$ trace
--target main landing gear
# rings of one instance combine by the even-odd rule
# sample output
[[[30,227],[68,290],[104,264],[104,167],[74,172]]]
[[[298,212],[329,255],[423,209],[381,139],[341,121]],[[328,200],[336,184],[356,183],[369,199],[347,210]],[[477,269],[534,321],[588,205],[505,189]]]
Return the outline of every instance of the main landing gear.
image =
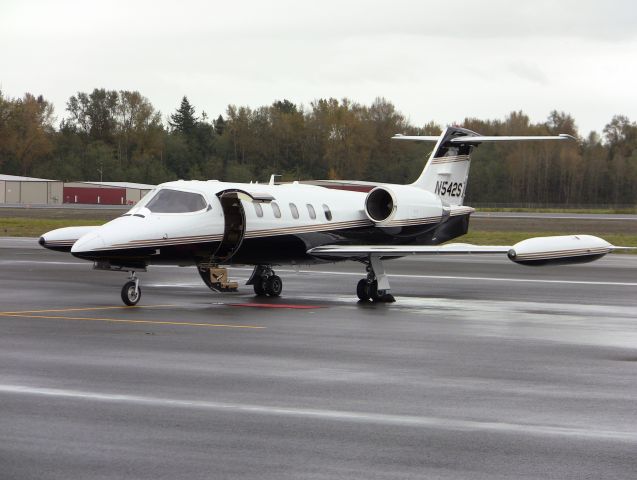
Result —
[[[135,271],[131,271],[130,274],[129,279],[122,288],[121,292],[121,296],[122,300],[125,304],[129,306],[133,306],[137,304],[141,298],[141,289],[139,286],[139,279],[136,275]]]
[[[394,296],[389,293],[390,289],[389,281],[383,267],[380,257],[370,255],[366,263],[367,276],[358,282],[356,292],[359,300],[365,302],[370,300],[374,302],[381,302],[388,303],[395,302]]]
[[[256,265],[250,278],[246,284],[249,285],[253,285],[255,294],[259,296],[264,296],[279,297],[282,291],[282,279],[274,273],[270,266],[264,265]]]

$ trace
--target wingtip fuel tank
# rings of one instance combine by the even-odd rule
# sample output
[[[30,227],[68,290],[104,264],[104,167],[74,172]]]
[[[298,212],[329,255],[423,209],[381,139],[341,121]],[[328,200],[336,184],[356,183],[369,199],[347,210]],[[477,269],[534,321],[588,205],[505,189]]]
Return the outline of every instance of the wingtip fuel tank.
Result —
[[[599,259],[616,248],[613,245],[598,237],[590,235],[568,235],[564,236],[536,237],[527,239],[517,243],[510,249],[507,255],[510,260],[516,263],[530,266],[585,263]]]

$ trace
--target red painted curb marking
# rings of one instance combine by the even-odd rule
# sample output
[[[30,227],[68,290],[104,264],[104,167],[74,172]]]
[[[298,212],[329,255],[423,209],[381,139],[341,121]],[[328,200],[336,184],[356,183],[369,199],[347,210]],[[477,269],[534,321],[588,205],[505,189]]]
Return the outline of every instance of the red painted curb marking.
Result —
[[[298,309],[307,309],[326,308],[325,306],[305,305],[283,304],[275,304],[253,303],[243,303],[241,304],[228,304],[226,305],[237,307],[246,307],[269,308],[275,308]]]

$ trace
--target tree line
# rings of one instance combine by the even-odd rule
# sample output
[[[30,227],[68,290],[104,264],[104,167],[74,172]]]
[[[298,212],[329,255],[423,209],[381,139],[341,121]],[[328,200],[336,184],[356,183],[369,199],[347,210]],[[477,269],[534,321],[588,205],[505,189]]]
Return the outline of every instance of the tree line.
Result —
[[[402,183],[413,181],[422,169],[431,145],[391,141],[395,132],[410,135],[437,135],[443,128],[434,122],[419,126],[413,125],[386,99],[378,98],[369,106],[343,99],[319,99],[304,107],[284,99],[258,108],[230,105],[224,113],[212,119],[204,112],[198,113],[186,96],[165,120],[148,99],[138,92],[95,89],[91,92],[79,92],[69,98],[63,120],[57,124],[52,104],[44,98],[27,93],[22,98],[7,98],[0,90],[0,173],[66,180],[128,181],[155,184],[175,179],[215,179],[243,182],[254,180],[265,181],[274,173],[283,175],[283,180],[325,179],[350,179]],[[490,203],[635,204],[637,200],[637,124],[620,115],[614,116],[601,132],[580,136],[575,121],[568,113],[552,111],[545,122],[534,123],[522,112],[512,112],[505,119],[487,120],[468,118],[457,124],[485,135],[551,135],[566,133],[578,137],[578,142],[520,142],[501,144],[484,144],[474,152],[466,203]]]

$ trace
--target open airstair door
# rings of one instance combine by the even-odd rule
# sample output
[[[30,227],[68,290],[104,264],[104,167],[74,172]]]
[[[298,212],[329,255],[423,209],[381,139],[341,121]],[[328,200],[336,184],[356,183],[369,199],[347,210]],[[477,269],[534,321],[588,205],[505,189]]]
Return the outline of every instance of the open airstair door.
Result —
[[[224,191],[217,194],[223,210],[224,218],[224,234],[221,243],[213,255],[212,259],[214,263],[227,263],[239,249],[245,235],[246,225],[245,212],[238,191]]]
[[[251,192],[239,189],[232,189],[218,192],[217,195],[221,204],[224,216],[224,234],[221,243],[211,258],[210,264],[220,264],[227,263],[235,254],[240,248],[244,238],[246,229],[246,219],[242,201],[265,203],[271,202],[274,198],[270,194],[261,192]]]

